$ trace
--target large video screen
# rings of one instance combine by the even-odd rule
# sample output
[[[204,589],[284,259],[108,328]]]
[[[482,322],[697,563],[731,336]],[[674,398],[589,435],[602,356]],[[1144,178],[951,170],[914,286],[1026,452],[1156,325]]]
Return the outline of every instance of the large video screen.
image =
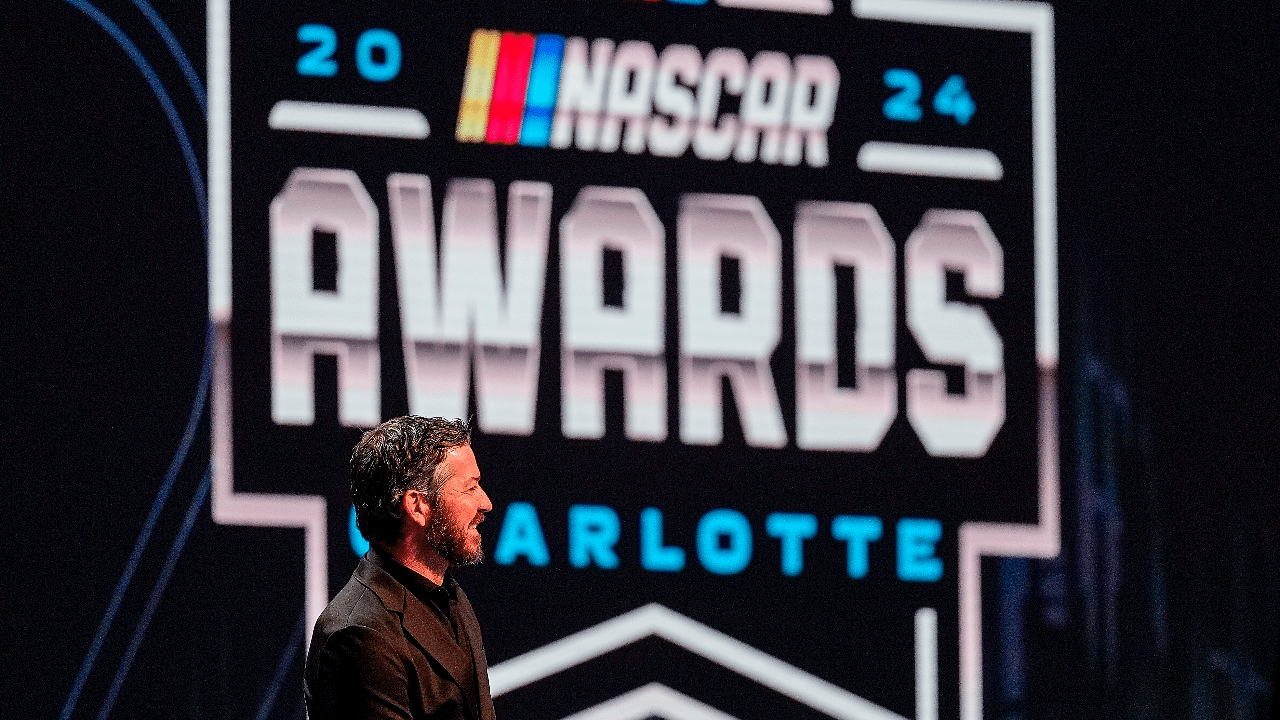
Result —
[[[306,720],[301,679],[312,623],[366,552],[346,492],[348,455],[366,428],[406,413],[467,418],[492,509],[483,525],[485,563],[453,570],[479,615],[501,720],[1066,720],[1259,720],[1272,716],[1280,618],[1280,496],[1275,459],[1280,215],[1275,214],[1275,14],[1271,6],[940,0],[528,0],[523,2],[59,0],[10,4],[0,26],[0,297],[0,478],[4,478],[4,717]]]
[[[1057,332],[1053,31],[1050,9],[1038,3],[729,0],[702,2],[454,2],[442,7],[393,2],[276,4],[219,0],[209,7],[210,311],[218,329],[212,392],[214,521],[224,524],[305,529],[288,539],[303,570],[296,597],[313,620],[368,546],[355,530],[344,481],[345,460],[361,430],[401,414],[472,418],[475,450],[495,509],[482,527],[489,559],[481,569],[459,572],[483,625],[497,712],[529,720],[794,718],[981,718],[983,710],[983,556],[1052,557],[1058,553]]]

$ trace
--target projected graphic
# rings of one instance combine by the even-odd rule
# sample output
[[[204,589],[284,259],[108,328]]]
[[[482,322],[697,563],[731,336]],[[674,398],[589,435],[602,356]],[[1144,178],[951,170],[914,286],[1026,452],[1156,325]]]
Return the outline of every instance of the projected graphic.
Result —
[[[489,561],[461,578],[483,621],[498,712],[537,720],[638,718],[978,718],[983,715],[982,556],[1052,557],[1058,553],[1057,310],[1051,10],[1041,3],[776,1],[451,3],[447,12],[389,2],[276,5],[218,0],[210,4],[210,310],[219,327],[213,395],[213,514],[218,523],[299,528],[300,601],[313,619],[356,564],[344,480],[346,455],[363,429],[401,413],[475,418],[475,448],[494,509],[483,528]]]

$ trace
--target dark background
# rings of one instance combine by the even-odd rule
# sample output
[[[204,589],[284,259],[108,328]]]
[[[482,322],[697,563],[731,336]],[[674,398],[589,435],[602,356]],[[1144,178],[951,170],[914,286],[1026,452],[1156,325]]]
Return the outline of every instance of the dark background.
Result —
[[[1276,660],[1280,582],[1275,444],[1277,215],[1275,209],[1276,11],[1242,6],[1153,3],[1143,6],[1055,6],[1062,362],[1063,554],[1057,561],[989,560],[986,565],[986,710],[990,717],[1261,718],[1269,709]],[[38,2],[4,10],[0,116],[0,300],[0,398],[6,555],[0,605],[6,630],[5,717],[54,717],[62,708],[186,429],[199,388],[206,331],[206,262],[197,197],[169,122],[137,67],[106,32],[70,3]],[[301,542],[298,531],[215,526],[198,491],[209,453],[205,415],[75,710],[74,718],[99,714],[139,622],[151,619],[110,713],[117,717],[300,717],[299,664],[288,651],[298,636],[297,598],[302,570],[277,551]],[[103,0],[97,6],[131,37],[169,92],[203,166],[202,109],[159,37],[132,2]],[[204,8],[162,1],[155,6],[203,77]],[[152,615],[147,606],[193,498],[199,511]]]

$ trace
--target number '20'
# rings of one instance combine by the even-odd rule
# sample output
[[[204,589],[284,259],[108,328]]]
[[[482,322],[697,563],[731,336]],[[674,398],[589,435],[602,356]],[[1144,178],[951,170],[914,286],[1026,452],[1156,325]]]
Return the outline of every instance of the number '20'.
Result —
[[[361,33],[356,42],[354,55],[357,70],[364,79],[375,82],[385,82],[397,77],[401,66],[401,46],[398,37],[390,30],[379,28],[370,28]],[[331,26],[313,23],[301,25],[297,30],[297,40],[301,43],[315,45],[300,56],[296,65],[297,72],[302,76],[333,77],[338,72],[338,63],[334,57],[338,43],[337,31]],[[381,50],[381,59],[375,56],[375,50]]]

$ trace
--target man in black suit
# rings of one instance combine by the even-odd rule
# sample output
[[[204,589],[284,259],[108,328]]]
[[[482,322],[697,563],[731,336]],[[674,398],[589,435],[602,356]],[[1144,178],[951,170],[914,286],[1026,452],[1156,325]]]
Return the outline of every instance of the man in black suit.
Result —
[[[303,688],[310,720],[353,720],[365,718],[430,718],[434,720],[495,720],[487,676],[487,666],[478,624],[468,599],[448,572],[449,565],[477,564],[484,556],[477,526],[492,506],[480,483],[480,473],[470,445],[469,428],[464,422],[411,416],[393,419],[366,433],[353,451],[350,466],[350,486],[359,528],[372,545],[346,584],[317,620],[309,649]]]

